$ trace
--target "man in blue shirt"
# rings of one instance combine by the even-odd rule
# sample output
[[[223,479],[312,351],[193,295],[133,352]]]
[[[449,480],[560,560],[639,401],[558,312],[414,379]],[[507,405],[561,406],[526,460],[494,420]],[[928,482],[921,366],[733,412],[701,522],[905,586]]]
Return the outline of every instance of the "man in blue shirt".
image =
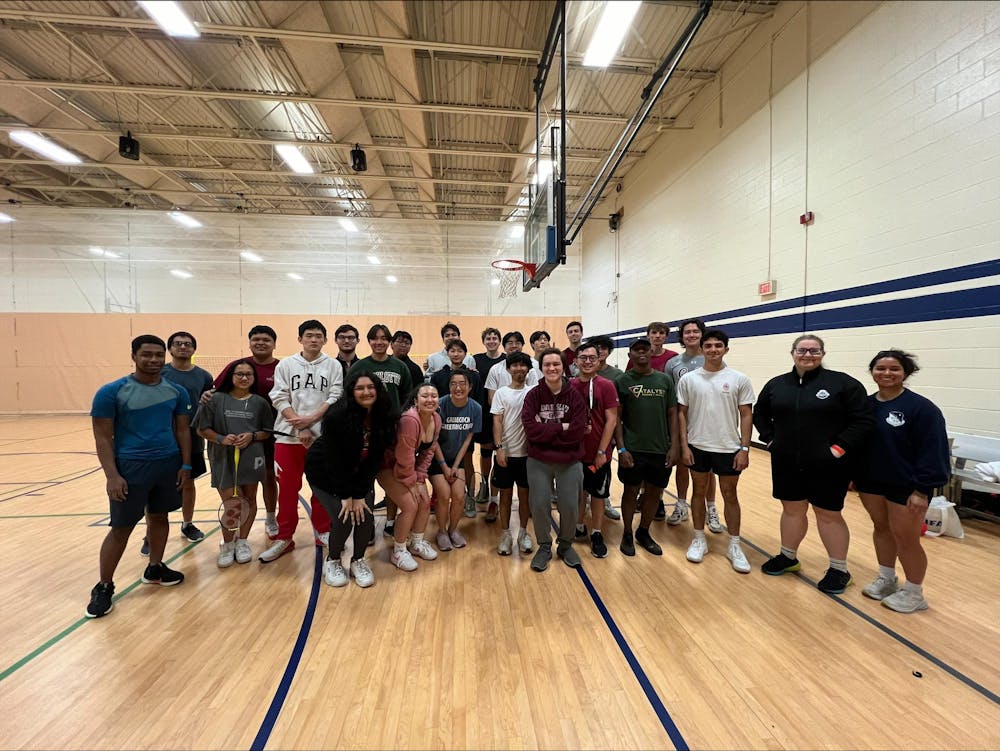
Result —
[[[168,568],[162,560],[168,534],[168,513],[181,507],[181,487],[189,479],[191,468],[190,424],[192,405],[185,390],[160,377],[167,353],[163,340],[153,335],[142,335],[132,340],[132,359],[135,364],[134,373],[100,388],[94,398],[91,413],[97,455],[105,475],[110,508],[110,529],[102,545],[100,555],[100,580],[92,591],[86,615],[95,619],[113,610],[113,576],[134,527],[145,515],[150,548],[149,563],[142,576],[142,582],[167,586],[182,583],[184,575]]]

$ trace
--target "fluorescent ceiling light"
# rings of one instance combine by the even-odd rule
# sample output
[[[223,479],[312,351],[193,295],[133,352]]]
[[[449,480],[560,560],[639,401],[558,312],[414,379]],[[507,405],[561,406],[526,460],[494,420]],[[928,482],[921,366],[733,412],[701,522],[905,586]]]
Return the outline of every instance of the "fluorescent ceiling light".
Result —
[[[368,262],[373,265],[380,265],[381,263],[380,259],[374,255],[368,255],[367,258]]]
[[[4,213],[0,212],[0,223],[9,223],[15,221],[14,218]]]
[[[349,232],[358,232],[359,230],[358,226],[349,218],[339,218],[339,221],[343,229]]]
[[[81,158],[46,138],[36,133],[27,131],[11,131],[9,136],[12,140],[41,155],[62,164],[79,164],[83,162]]]
[[[387,275],[386,279],[389,283],[394,284],[398,282],[398,278],[392,275]]]
[[[197,228],[202,227],[202,224],[197,220],[191,216],[181,211],[171,211],[168,215],[177,222],[189,228]]]
[[[92,246],[89,250],[91,254],[99,257],[112,258],[120,258],[119,254],[115,253],[116,252],[106,250],[100,247]]]
[[[90,247],[89,252],[96,256],[104,256],[105,252],[103,248],[98,247],[94,246],[95,247]]]
[[[314,171],[312,167],[302,154],[298,147],[291,144],[277,144],[275,149],[285,162],[287,166],[295,172],[301,174],[312,174]]]
[[[607,67],[620,48],[623,40],[641,4],[640,0],[614,0],[606,3],[603,13],[594,31],[583,61],[583,66],[594,67]]]
[[[296,281],[302,281],[303,279],[304,278],[300,275],[296,273],[292,272],[289,272],[285,275],[289,278]]]
[[[177,269],[173,269],[169,272],[177,278],[186,279],[192,278],[193,274],[189,272],[183,270]]]
[[[188,38],[196,38],[200,36],[198,30],[176,2],[172,0],[139,0],[139,4],[152,18],[163,31],[170,36]]]
[[[525,228],[523,224],[516,224],[511,227],[509,233],[509,237],[512,239],[518,239],[523,238],[525,232]]]
[[[244,260],[255,263],[259,263],[263,261],[263,258],[259,255],[249,250],[240,251],[240,255]]]

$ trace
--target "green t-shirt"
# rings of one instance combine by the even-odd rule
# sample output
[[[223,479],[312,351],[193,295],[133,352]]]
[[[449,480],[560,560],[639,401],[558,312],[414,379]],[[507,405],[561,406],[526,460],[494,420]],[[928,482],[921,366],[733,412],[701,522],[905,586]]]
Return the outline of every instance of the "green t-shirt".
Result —
[[[370,356],[359,360],[350,367],[349,374],[356,371],[376,375],[383,383],[392,401],[394,410],[399,413],[401,404],[410,393],[413,387],[411,374],[408,367],[396,357],[390,355],[386,360],[380,362],[376,361]],[[353,395],[345,394],[345,398]]]
[[[613,382],[615,382],[623,373],[623,371],[614,366],[606,365],[607,366],[596,374]]]
[[[633,369],[625,372],[615,382],[621,404],[623,431],[625,446],[629,451],[666,454],[671,446],[667,410],[677,405],[676,390],[671,378],[663,372],[653,371],[643,377]]]

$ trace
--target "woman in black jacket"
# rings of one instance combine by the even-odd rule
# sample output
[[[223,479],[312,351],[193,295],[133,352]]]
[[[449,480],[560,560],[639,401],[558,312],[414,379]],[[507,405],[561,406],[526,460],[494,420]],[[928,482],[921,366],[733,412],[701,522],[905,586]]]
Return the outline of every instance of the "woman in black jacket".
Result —
[[[349,569],[359,587],[374,585],[374,576],[364,556],[367,547],[374,534],[374,516],[365,499],[372,490],[375,477],[395,439],[397,418],[393,411],[390,398],[380,379],[372,374],[352,370],[346,378],[343,397],[330,408],[323,419],[323,433],[313,444],[307,455],[305,473],[311,488],[330,515],[331,525],[327,560],[324,565],[324,581],[328,586],[345,587],[349,579],[341,560],[347,538],[353,529],[354,548]]]
[[[771,456],[773,496],[782,502],[781,523],[781,551],[762,565],[764,574],[776,575],[800,570],[797,549],[808,529],[808,507],[812,505],[819,533],[830,560],[830,566],[817,586],[821,591],[831,594],[841,594],[852,581],[846,563],[850,534],[842,513],[851,474],[850,464],[863,446],[872,423],[865,391],[861,383],[847,374],[823,369],[824,343],[818,336],[811,334],[797,337],[792,346],[793,370],[770,380],[763,389],[754,408],[753,420],[761,441],[768,445]]]

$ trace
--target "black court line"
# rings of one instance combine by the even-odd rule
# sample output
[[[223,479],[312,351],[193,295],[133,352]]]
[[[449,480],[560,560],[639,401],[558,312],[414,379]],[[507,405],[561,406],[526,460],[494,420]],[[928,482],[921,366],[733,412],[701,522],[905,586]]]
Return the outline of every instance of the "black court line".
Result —
[[[654,712],[677,751],[689,751],[690,748],[655,689],[611,614],[587,575],[581,562],[575,569],[623,655],[641,687]],[[550,511],[550,524],[558,533],[558,527]]]
[[[64,480],[55,481],[49,482],[46,488],[34,488],[9,497],[0,499],[0,503],[10,501],[25,496],[38,494],[38,490],[49,490],[54,487],[81,479],[102,470],[101,467],[96,467],[81,474]]]
[[[995,704],[1000,705],[1000,696],[974,680],[891,628],[844,599],[838,595],[826,595],[851,612],[895,640],[921,657],[927,660]],[[741,540],[754,550],[769,558],[768,553],[758,546],[741,536]],[[799,572],[793,572],[797,578],[815,588],[817,582]]]
[[[250,747],[250,751],[263,751],[275,726],[302,658],[311,628],[317,605],[322,574],[324,547],[316,545],[313,578],[310,595],[297,638],[290,655],[286,667],[264,719]],[[306,510],[307,516],[311,521],[311,507],[300,494],[299,501]]]

